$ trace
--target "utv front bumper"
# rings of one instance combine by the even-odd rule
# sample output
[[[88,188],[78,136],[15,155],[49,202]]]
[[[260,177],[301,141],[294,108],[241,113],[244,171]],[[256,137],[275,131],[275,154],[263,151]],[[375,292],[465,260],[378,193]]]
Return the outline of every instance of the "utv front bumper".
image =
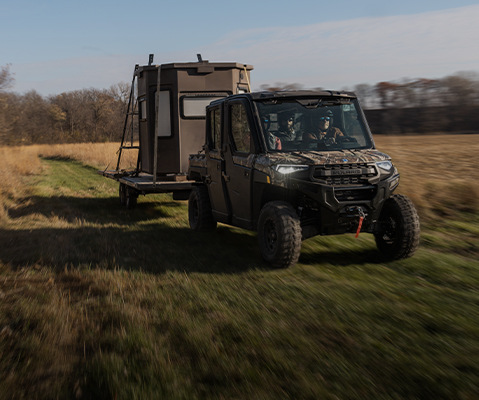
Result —
[[[312,231],[308,236],[319,234],[326,235],[356,232],[360,216],[364,216],[362,231],[373,232],[384,202],[388,199],[399,184],[399,174],[394,167],[389,174],[384,174],[374,164],[313,167],[307,174],[292,174],[286,177],[285,186],[297,192],[298,204],[298,211],[305,232]]]

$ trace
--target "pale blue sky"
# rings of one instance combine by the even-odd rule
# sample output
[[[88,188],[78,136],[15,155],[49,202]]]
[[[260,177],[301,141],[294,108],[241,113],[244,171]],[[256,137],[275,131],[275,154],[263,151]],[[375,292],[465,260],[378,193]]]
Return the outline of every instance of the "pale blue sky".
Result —
[[[417,77],[438,78],[460,71],[479,71],[479,1],[449,0],[391,2],[384,0],[299,0],[295,2],[280,0],[167,1],[45,0],[0,0],[0,66],[11,64],[10,70],[15,74],[15,85],[12,90],[22,93],[34,89],[44,95],[85,88],[106,88],[121,81],[130,82],[134,64],[147,64],[149,53],[155,53],[155,63],[196,60],[196,52],[211,61],[235,61],[254,65],[252,76],[253,88],[277,82],[300,83],[307,87],[321,87],[339,89],[357,84]]]

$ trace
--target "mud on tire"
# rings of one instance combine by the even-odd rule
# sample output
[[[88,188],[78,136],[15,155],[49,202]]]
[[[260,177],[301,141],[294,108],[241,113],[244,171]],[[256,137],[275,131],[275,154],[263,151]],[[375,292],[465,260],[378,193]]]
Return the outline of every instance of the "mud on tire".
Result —
[[[376,231],[374,234],[377,246],[381,253],[388,259],[400,259],[407,258],[413,255],[419,245],[420,233],[420,226],[418,214],[413,204],[409,198],[403,195],[394,195],[384,203],[379,217]]]
[[[302,239],[300,221],[298,215],[290,204],[282,201],[272,201],[264,205],[259,216],[258,227],[258,240],[261,253],[265,261],[277,268],[285,268],[295,264],[298,261],[301,249],[301,241]]]
[[[204,186],[195,186],[190,193],[188,204],[188,210],[189,224],[191,229],[198,231],[212,230],[216,228],[217,224],[213,216],[207,188]]]

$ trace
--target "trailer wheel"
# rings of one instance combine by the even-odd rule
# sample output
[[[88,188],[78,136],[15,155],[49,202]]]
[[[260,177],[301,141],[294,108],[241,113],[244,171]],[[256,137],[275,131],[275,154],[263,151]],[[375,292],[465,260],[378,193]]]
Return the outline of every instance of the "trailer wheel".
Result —
[[[127,187],[124,183],[120,183],[119,186],[119,195],[120,203],[122,206],[126,206],[126,201],[127,203],[126,196],[127,198],[126,190],[127,192]]]
[[[217,224],[213,216],[208,193],[206,186],[195,186],[192,190],[189,197],[188,208],[189,225],[191,229],[198,231],[212,230],[216,228]]]
[[[261,253],[265,261],[278,268],[286,268],[293,265],[298,261],[301,249],[301,243],[302,237],[299,217],[293,208],[289,203],[281,201],[272,201],[264,205],[260,213],[258,224],[258,240]]]
[[[407,197],[403,195],[394,195],[384,203],[377,224],[377,229],[374,234],[377,246],[381,253],[387,258],[392,260],[408,258],[412,256],[416,250],[419,244],[420,234],[420,226],[418,214],[411,200]]]
[[[126,197],[125,204],[127,209],[132,209],[136,207],[139,194],[136,190],[130,187],[126,187]]]

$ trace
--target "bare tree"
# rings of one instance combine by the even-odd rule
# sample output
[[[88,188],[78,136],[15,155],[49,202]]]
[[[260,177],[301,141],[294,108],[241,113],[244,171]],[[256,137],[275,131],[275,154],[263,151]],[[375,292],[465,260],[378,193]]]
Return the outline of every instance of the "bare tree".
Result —
[[[6,89],[10,88],[13,84],[14,80],[10,71],[10,65],[8,64],[0,68],[0,143],[7,143],[7,136],[10,129],[10,121],[8,121],[8,97],[4,93]]]
[[[5,65],[7,66],[2,66],[0,69],[0,92],[2,92],[12,87],[14,82],[14,79],[12,74],[10,71],[10,64]]]
[[[375,93],[374,86],[364,83],[362,84],[355,85],[353,90],[358,97],[362,105],[365,109],[372,108],[374,107],[375,101]]]

